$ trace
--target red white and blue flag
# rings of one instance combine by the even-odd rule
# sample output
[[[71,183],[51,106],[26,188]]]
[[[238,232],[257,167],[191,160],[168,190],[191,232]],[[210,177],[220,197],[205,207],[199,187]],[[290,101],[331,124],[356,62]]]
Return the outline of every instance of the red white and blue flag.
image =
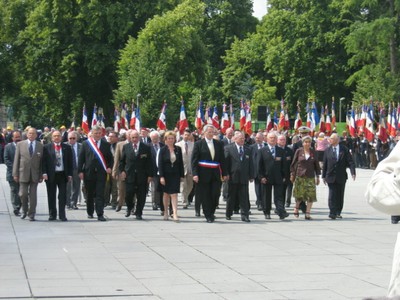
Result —
[[[182,99],[180,113],[179,127],[179,131],[181,135],[184,133],[185,129],[187,129],[189,126],[188,121],[186,117],[185,109],[184,105],[184,101]]]
[[[157,125],[158,129],[162,130],[166,130],[166,111],[167,103],[164,101],[159,118],[157,122]]]

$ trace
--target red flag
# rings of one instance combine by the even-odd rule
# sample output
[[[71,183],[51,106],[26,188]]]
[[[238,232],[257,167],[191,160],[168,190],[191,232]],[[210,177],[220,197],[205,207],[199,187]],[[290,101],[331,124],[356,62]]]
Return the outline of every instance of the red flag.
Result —
[[[212,116],[212,123],[215,128],[220,129],[219,120],[217,109],[217,108],[215,105],[214,108]]]
[[[224,102],[223,107],[223,109],[221,121],[221,131],[224,135],[226,131],[226,129],[230,127],[230,122],[228,114],[226,110],[227,105]]]
[[[166,107],[167,105],[165,101],[164,101],[159,118],[157,122],[157,127],[161,130],[166,130]]]
[[[89,133],[89,126],[87,114],[85,105],[84,104],[83,111],[83,115],[82,120],[81,127],[84,133],[87,134]]]
[[[246,115],[245,104],[244,100],[241,100],[240,103],[240,130],[243,131],[245,130],[246,119]]]
[[[91,127],[92,127],[97,124],[98,120],[97,119],[97,108],[95,104],[93,111],[93,115],[92,118]]]
[[[186,116],[184,104],[184,101],[182,100],[181,108],[180,113],[179,127],[179,131],[181,135],[184,133],[185,129],[189,128],[189,125]]]

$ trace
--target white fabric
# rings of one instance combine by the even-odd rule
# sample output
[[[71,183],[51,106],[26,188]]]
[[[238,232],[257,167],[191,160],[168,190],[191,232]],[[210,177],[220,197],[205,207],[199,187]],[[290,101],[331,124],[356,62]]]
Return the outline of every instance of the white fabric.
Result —
[[[398,233],[397,240],[394,251],[392,269],[391,277],[388,292],[388,297],[392,297],[400,295],[400,233]]]
[[[400,143],[398,143],[387,158],[379,163],[369,182],[365,196],[368,203],[378,211],[391,215],[400,215]]]

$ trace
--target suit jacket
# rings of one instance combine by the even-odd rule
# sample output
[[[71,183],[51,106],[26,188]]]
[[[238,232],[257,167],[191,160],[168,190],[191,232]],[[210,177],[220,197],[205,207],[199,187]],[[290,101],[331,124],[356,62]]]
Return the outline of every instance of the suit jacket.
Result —
[[[123,146],[128,143],[127,139],[126,141],[121,141],[117,143],[115,150],[114,157],[114,161],[112,171],[112,176],[115,180],[119,175],[120,173],[119,170],[119,165],[122,154]]]
[[[225,137],[223,137],[222,140],[221,140],[224,146],[231,145],[229,144],[234,144],[234,143],[231,139],[231,142],[229,143],[228,139]]]
[[[140,142],[137,154],[135,154],[132,143],[128,143],[124,145],[122,150],[122,154],[119,165],[119,173],[125,171],[126,175],[125,182],[130,183],[142,184],[147,185],[147,177],[153,177],[152,160],[150,147],[145,144]]]
[[[158,168],[157,153],[153,145],[153,143],[148,143],[148,147],[149,146],[151,150],[152,166],[153,170],[153,174],[154,176],[158,176]],[[160,142],[159,145],[159,152],[161,148],[164,147],[164,144]]]
[[[185,140],[184,142],[183,140],[175,144],[180,147],[182,151],[183,162],[184,166],[184,175],[191,175],[192,173],[191,159],[193,151],[194,145],[194,143],[190,141],[186,142],[188,143],[188,151],[186,151],[185,146]]]
[[[284,147],[286,148],[281,148],[284,150],[285,164],[284,166],[285,170],[285,174],[286,184],[290,183],[290,170],[291,164],[293,160],[294,154],[293,150],[287,146]]]
[[[12,173],[13,169],[14,158],[16,150],[16,144],[13,142],[6,144],[4,151],[4,161],[7,167],[6,178],[7,181],[13,181],[13,177]]]
[[[79,166],[79,157],[81,150],[82,144],[80,142],[76,142],[77,148],[77,155],[76,159]],[[66,144],[70,146],[72,151],[72,155],[75,155],[74,150],[71,144],[67,143]],[[73,165],[73,169],[74,171],[74,167]]]
[[[326,180],[327,183],[337,183],[344,184],[348,177],[346,170],[348,167],[352,175],[356,175],[355,166],[352,157],[347,147],[339,144],[339,158],[337,161],[331,145],[326,149],[324,153],[322,178]]]
[[[170,159],[170,152],[168,148],[168,146],[164,146],[164,147],[160,149],[158,159],[158,167],[159,175],[160,177],[164,177],[170,173],[174,173],[175,172],[179,175],[180,179],[184,177],[184,171],[182,153],[181,148],[177,146],[174,146],[174,150],[176,158],[175,164],[171,164]]]
[[[287,177],[286,172],[287,172],[286,163],[285,151],[281,148],[276,145],[275,148],[275,159],[273,156],[268,145],[259,150],[259,171],[258,173],[259,179],[266,178],[268,184],[283,184],[283,180]]]
[[[32,182],[37,183],[42,177],[42,167],[43,149],[43,145],[39,142],[35,140],[35,149],[31,158],[29,151],[29,140],[25,140],[17,143],[15,156],[14,158],[13,173],[13,177],[19,177],[19,182],[27,183]]]
[[[201,139],[195,143],[192,155],[192,170],[193,176],[199,176],[199,180],[203,182],[209,182],[217,180],[220,181],[222,176],[226,176],[227,174],[225,163],[224,149],[223,142],[213,139],[213,143],[215,152],[214,160],[212,159],[211,154],[205,139]],[[210,168],[200,167],[199,164],[200,161],[204,161],[215,162],[220,164],[220,168]]]
[[[78,158],[78,171],[79,173],[83,172],[85,180],[95,180],[99,176],[104,176],[106,179],[107,174],[102,165],[93,151],[89,144],[89,140],[87,140],[82,143],[81,151]],[[109,143],[102,139],[100,146],[100,150],[102,153],[106,163],[106,168],[113,168],[113,157],[111,152]]]
[[[47,144],[44,147],[42,165],[42,170],[43,174],[47,174],[49,182],[53,182],[55,178],[56,166],[56,153],[54,147],[54,142]],[[64,169],[65,181],[69,180],[68,179],[68,175],[72,177],[73,173],[73,159],[72,155],[73,155],[71,146],[65,143],[61,143],[61,147],[63,164]]]
[[[225,153],[226,167],[229,178],[229,182],[236,184],[248,184],[250,179],[254,179],[255,177],[253,158],[252,151],[248,146],[244,145],[243,148],[243,158],[244,159],[240,160],[240,155],[237,148],[236,143],[232,143],[224,147]]]

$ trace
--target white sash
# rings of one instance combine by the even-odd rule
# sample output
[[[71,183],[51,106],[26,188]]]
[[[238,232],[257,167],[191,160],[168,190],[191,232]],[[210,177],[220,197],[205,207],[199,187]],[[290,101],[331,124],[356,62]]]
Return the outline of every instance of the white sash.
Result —
[[[102,153],[98,147],[96,142],[94,141],[92,137],[89,137],[88,140],[88,142],[95,155],[99,161],[100,163],[103,167],[106,172],[107,169],[106,162],[104,157]]]

